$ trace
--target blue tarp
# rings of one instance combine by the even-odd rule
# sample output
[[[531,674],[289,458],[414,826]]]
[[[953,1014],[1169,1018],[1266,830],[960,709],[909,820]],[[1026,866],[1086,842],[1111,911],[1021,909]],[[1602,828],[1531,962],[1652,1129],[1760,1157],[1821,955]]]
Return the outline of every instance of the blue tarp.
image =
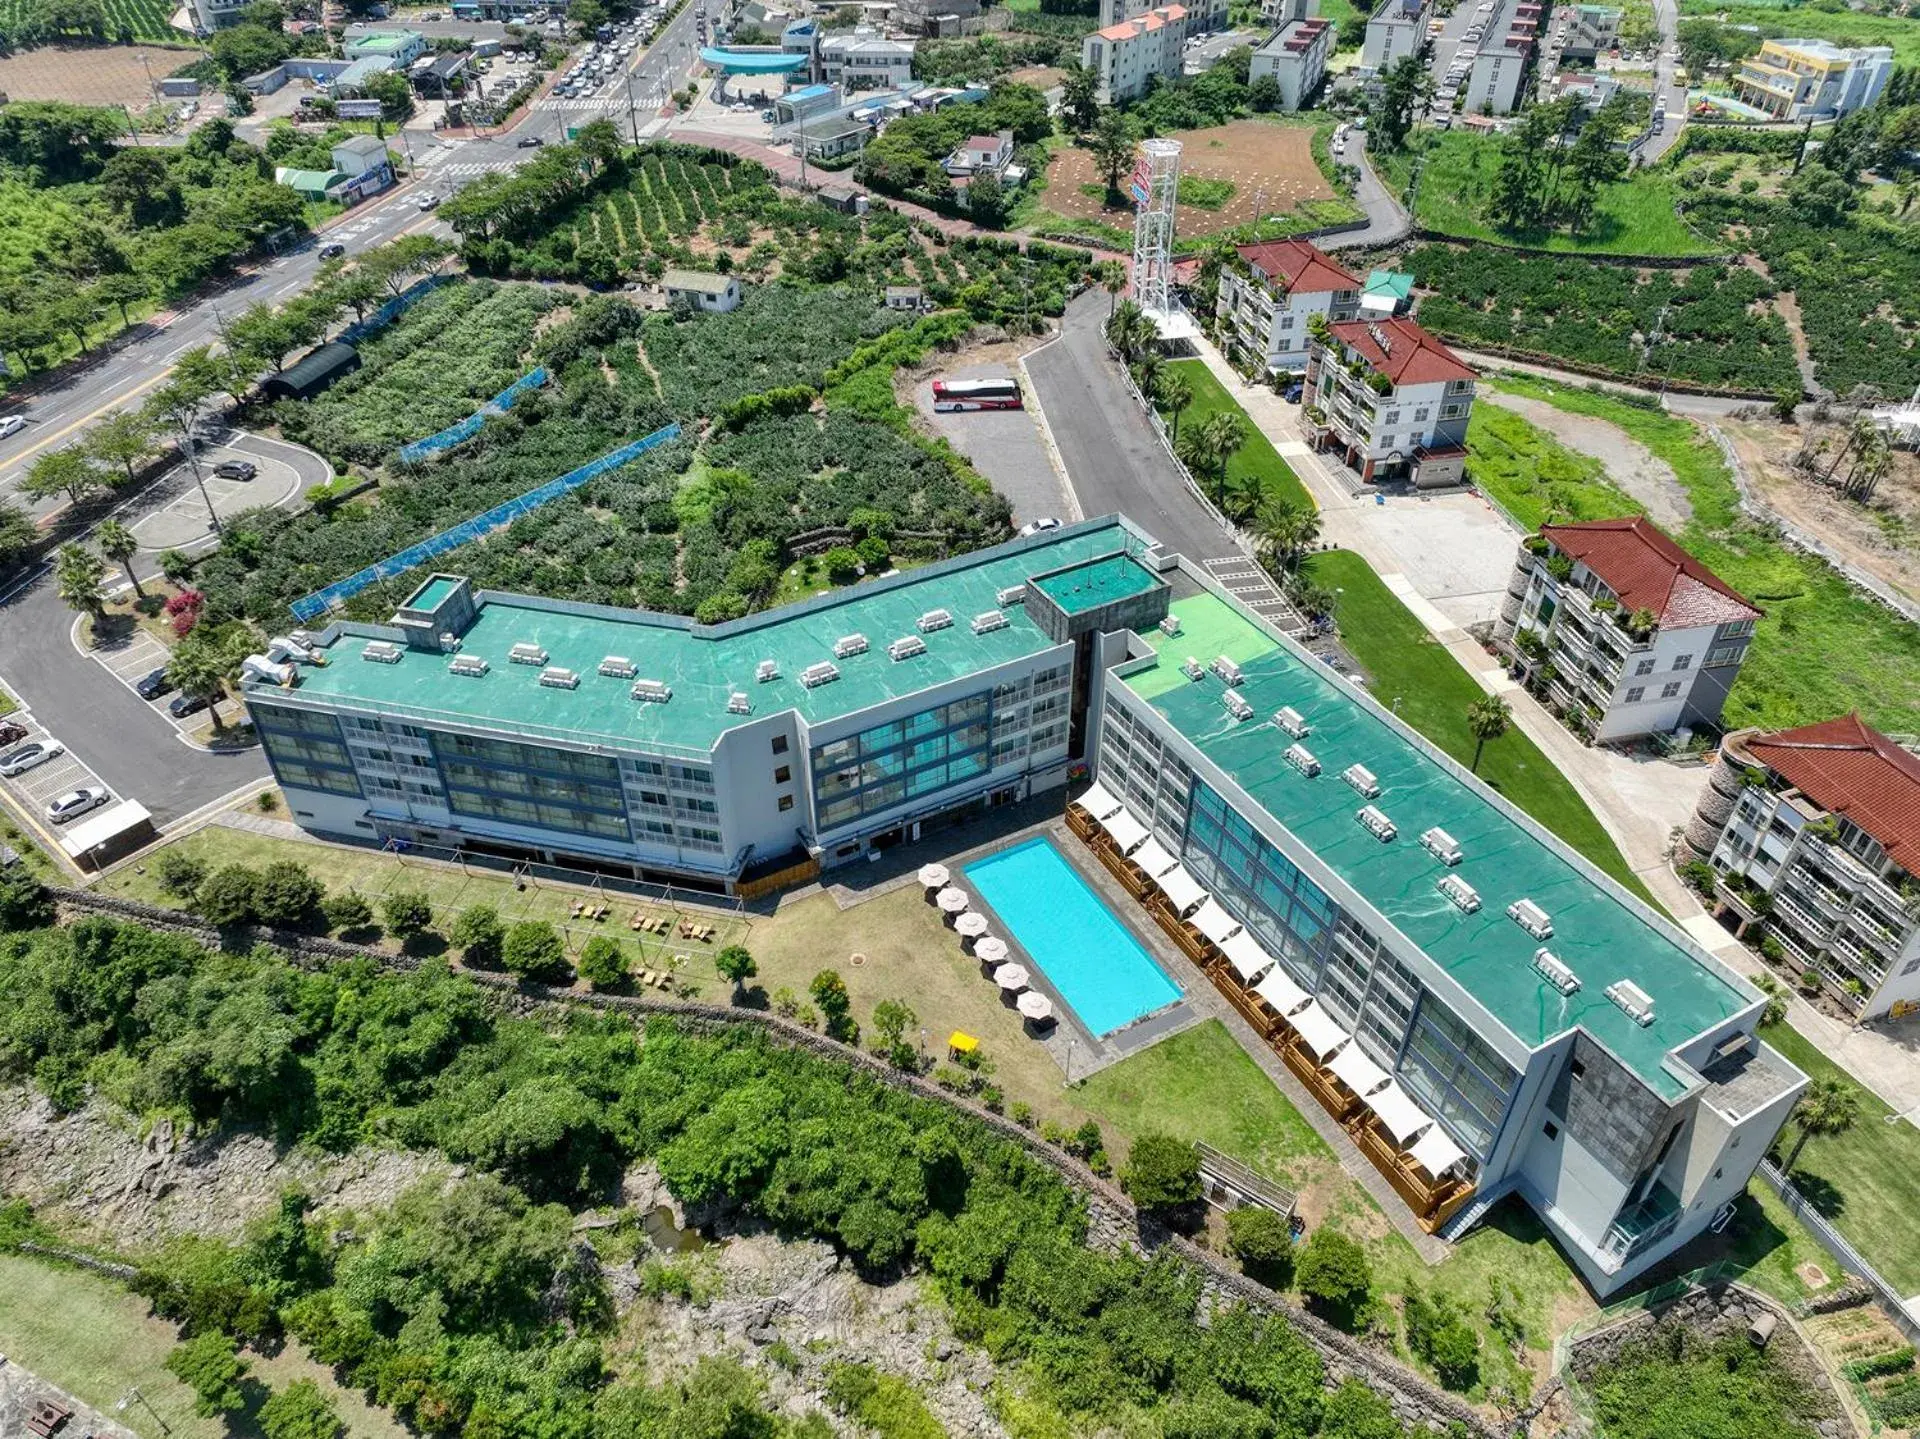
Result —
[[[303,624],[317,619],[334,606],[374,584],[404,572],[504,526],[597,477],[626,464],[650,450],[679,436],[681,428],[676,422],[440,533],[293,603],[292,612]]]
[[[436,275],[418,281],[365,319],[348,326],[338,338],[349,343],[356,343],[383,328],[441,284],[446,282],[449,277]]]
[[[479,431],[486,419],[505,413],[523,393],[546,383],[550,375],[543,365],[519,379],[490,400],[471,416],[435,434],[403,446],[399,452],[399,459],[410,464],[452,448]]]

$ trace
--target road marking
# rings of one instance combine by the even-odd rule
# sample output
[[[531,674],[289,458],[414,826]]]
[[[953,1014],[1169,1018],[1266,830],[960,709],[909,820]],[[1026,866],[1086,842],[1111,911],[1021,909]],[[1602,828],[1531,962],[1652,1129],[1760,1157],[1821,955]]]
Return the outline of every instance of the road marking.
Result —
[[[123,405],[134,397],[162,383],[172,371],[170,366],[152,378],[130,388],[92,411],[18,453],[9,464],[9,471],[40,451],[55,443],[75,430],[87,425],[103,415]]]

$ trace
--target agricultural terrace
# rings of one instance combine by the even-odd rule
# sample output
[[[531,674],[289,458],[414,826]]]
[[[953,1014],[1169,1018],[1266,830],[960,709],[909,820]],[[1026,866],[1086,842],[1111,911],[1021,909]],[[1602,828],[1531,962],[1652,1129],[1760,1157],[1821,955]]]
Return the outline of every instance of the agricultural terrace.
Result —
[[[257,512],[236,523],[195,577],[216,621],[244,615],[264,625],[279,621],[293,599],[678,420],[684,437],[437,561],[483,586],[724,619],[765,603],[779,581],[788,537],[823,526],[852,525],[868,538],[868,562],[963,551],[1007,536],[1008,508],[960,459],[916,435],[893,408],[891,369],[968,326],[964,315],[912,322],[881,308],[867,290],[841,286],[753,285],[740,311],[696,318],[644,312],[618,297],[584,297],[561,309],[516,296],[525,286],[470,282],[444,286],[368,349],[368,366],[341,392],[274,409],[287,433],[375,471],[382,482],[372,497],[301,513]],[[537,363],[556,377],[445,457],[404,473],[382,465],[391,450],[352,438],[362,433],[418,439]],[[383,618],[414,582],[405,576],[359,595],[348,613]],[[709,420],[745,397],[786,390],[787,404],[740,411],[701,438]],[[811,392],[836,370],[825,407],[810,411]]]
[[[1750,29],[1759,38],[1812,38],[1828,40],[1842,47],[1889,45],[1894,48],[1896,65],[1920,65],[1920,18],[1895,14],[1874,14],[1870,9],[1832,8],[1789,0],[1681,0],[1679,9],[1682,19],[1706,18]]]
[[[1173,132],[1167,137],[1182,142],[1178,248],[1195,249],[1209,237],[1227,232],[1270,238],[1358,218],[1359,209],[1332,186],[1321,153],[1331,121],[1242,119],[1209,128]],[[1055,153],[1041,202],[1046,210],[1094,235],[1131,229],[1132,201],[1124,198],[1116,208],[1106,205],[1106,188],[1089,149],[1071,146]]]
[[[164,75],[205,57],[205,52],[182,44],[169,47],[61,44],[36,46],[0,56],[0,91],[14,101],[37,100],[99,106],[125,106],[137,116],[154,102],[147,74]],[[136,36],[152,39],[184,39],[166,24],[172,8],[155,0],[120,0],[127,8],[158,16],[159,30],[136,28]],[[14,17],[33,0],[0,0],[0,30],[14,31]],[[144,49],[147,65],[140,60]]]
[[[1490,218],[1494,186],[1501,165],[1501,138],[1462,130],[1413,133],[1407,149],[1368,154],[1388,189],[1404,196],[1418,166],[1415,218],[1421,228],[1450,237],[1571,253],[1663,257],[1707,256],[1721,252],[1715,239],[1689,225],[1677,212],[1681,195],[1670,172],[1658,168],[1634,170],[1632,178],[1602,185],[1596,194],[1593,220],[1576,235],[1563,230],[1507,230]]]
[[[1720,452],[1693,422],[1614,394],[1554,385],[1530,377],[1503,373],[1496,378],[1500,389],[1616,425],[1671,467],[1691,506],[1692,518],[1674,537],[1684,548],[1764,609],[1764,615],[1724,710],[1724,726],[1792,727],[1858,709],[1871,725],[1896,734],[1920,730],[1920,629],[1864,597],[1828,564],[1792,549],[1739,511],[1737,489]],[[1604,518],[1644,511],[1632,497],[1588,471],[1558,479],[1547,473],[1556,444],[1536,428],[1500,421],[1508,451],[1527,451],[1527,430],[1540,438],[1533,453],[1550,461],[1530,474],[1513,457],[1474,473],[1486,492],[1522,518],[1549,511],[1571,521]]]
[[[1420,323],[1445,339],[1600,374],[1655,382],[1659,379],[1770,396],[1800,384],[1791,334],[1776,307],[1778,288],[1765,274],[1740,264],[1702,264],[1686,269],[1658,269],[1511,253],[1478,246],[1430,244],[1414,249],[1405,262],[1427,295],[1419,308]]]

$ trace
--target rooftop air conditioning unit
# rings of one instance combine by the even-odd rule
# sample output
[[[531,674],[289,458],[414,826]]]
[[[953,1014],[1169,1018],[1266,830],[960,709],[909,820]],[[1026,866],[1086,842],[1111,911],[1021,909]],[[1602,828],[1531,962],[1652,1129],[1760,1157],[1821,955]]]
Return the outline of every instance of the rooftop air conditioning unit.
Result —
[[[1224,704],[1227,711],[1236,722],[1242,722],[1253,717],[1254,709],[1242,696],[1230,690],[1224,693]]]
[[[1476,890],[1459,875],[1449,874],[1442,877],[1438,884],[1439,889],[1463,913],[1475,913],[1481,906],[1481,900]]]
[[[1192,681],[1198,682],[1203,678],[1206,672],[1196,658],[1188,657],[1181,666],[1183,673]]]
[[[609,655],[600,662],[597,672],[602,676],[632,679],[637,675],[637,665],[627,657]]]
[[[996,604],[1002,607],[1014,605],[1023,605],[1026,597],[1026,588],[1023,584],[999,589],[996,594]]]
[[[1653,1022],[1655,1015],[1654,999],[1630,980],[1620,979],[1606,989],[1607,997],[1640,1026],[1645,1027]]]
[[[888,652],[892,660],[898,662],[927,652],[927,646],[924,640],[916,634],[899,638],[888,645]]]
[[[578,687],[580,677],[573,671],[563,667],[552,666],[543,669],[539,677],[539,684],[545,687],[559,688],[571,690]]]
[[[930,633],[950,627],[953,623],[952,615],[947,609],[941,608],[930,610],[922,614],[916,622],[917,628],[922,634]]]
[[[461,637],[451,632],[442,632],[438,637],[438,645],[444,653],[458,653],[463,647],[463,641]]]
[[[404,652],[400,646],[384,640],[373,640],[368,642],[362,651],[362,659],[385,664],[395,664],[399,662]]]
[[[449,664],[449,673],[456,676],[477,677],[485,676],[489,671],[489,664],[484,658],[476,655],[458,655]]]
[[[1244,683],[1244,675],[1239,665],[1226,655],[1216,656],[1210,667],[1211,671],[1217,675],[1230,687],[1236,687]]]
[[[1303,739],[1311,733],[1311,727],[1302,714],[1292,707],[1288,706],[1277,711],[1274,716],[1274,724],[1297,739]]]
[[[756,683],[766,683],[778,678],[780,673],[777,663],[771,659],[766,659],[759,662],[756,669]]]
[[[744,715],[752,713],[752,704],[746,692],[735,691],[730,693],[727,708],[727,713]]]
[[[1284,753],[1285,761],[1303,775],[1309,778],[1317,776],[1321,769],[1320,762],[1304,745],[1296,743],[1288,747]]]
[[[546,665],[549,657],[546,649],[534,643],[516,643],[510,648],[509,657],[511,663],[529,665]]]
[[[1364,766],[1356,763],[1344,770],[1342,777],[1356,792],[1370,799],[1378,797],[1381,792],[1376,776]]]
[[[800,675],[800,681],[804,687],[811,688],[833,682],[840,677],[840,672],[836,666],[830,662],[822,661],[806,668]]]
[[[1397,829],[1389,817],[1376,806],[1369,804],[1356,811],[1356,818],[1368,831],[1384,842],[1393,840],[1397,834]]]
[[[1536,939],[1544,940],[1551,937],[1553,928],[1549,915],[1539,906],[1529,899],[1521,899],[1507,906],[1507,914],[1527,932]]]
[[[1178,615],[1169,614],[1161,619],[1158,623],[1159,630],[1164,634],[1170,637],[1178,637],[1182,632],[1182,623]]]
[[[869,648],[868,640],[863,634],[855,633],[843,637],[836,641],[833,647],[833,652],[836,659],[844,659],[867,652]]]
[[[1421,845],[1448,867],[1459,864],[1463,858],[1463,852],[1452,836],[1442,828],[1435,826],[1424,831],[1420,838]]]
[[[671,686],[665,682],[653,679],[639,679],[633,685],[630,692],[633,699],[644,702],[655,703],[666,703],[671,699],[672,691]]]
[[[1581,981],[1575,972],[1548,949],[1543,946],[1534,952],[1532,967],[1564,996],[1571,996],[1581,988]]]
[[[971,621],[972,632],[981,635],[1007,628],[1010,621],[999,608],[978,613]]]

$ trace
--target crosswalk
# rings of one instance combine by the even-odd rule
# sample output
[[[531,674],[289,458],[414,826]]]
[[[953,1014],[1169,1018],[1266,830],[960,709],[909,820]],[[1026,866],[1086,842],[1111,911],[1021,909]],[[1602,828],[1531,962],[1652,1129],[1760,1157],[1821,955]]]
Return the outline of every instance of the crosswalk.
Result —
[[[550,97],[537,103],[536,109],[556,112],[575,113],[603,113],[611,111],[626,111],[629,101],[624,89],[617,89],[609,94],[589,97],[568,98]]]
[[[459,162],[433,165],[423,162],[421,170],[450,179],[467,179],[476,178],[484,174],[506,171],[514,168],[516,162],[510,158],[484,162]]]
[[[1284,633],[1296,637],[1309,633],[1312,626],[1282,595],[1264,569],[1254,559],[1242,554],[1204,560],[1205,567],[1222,587]]]

